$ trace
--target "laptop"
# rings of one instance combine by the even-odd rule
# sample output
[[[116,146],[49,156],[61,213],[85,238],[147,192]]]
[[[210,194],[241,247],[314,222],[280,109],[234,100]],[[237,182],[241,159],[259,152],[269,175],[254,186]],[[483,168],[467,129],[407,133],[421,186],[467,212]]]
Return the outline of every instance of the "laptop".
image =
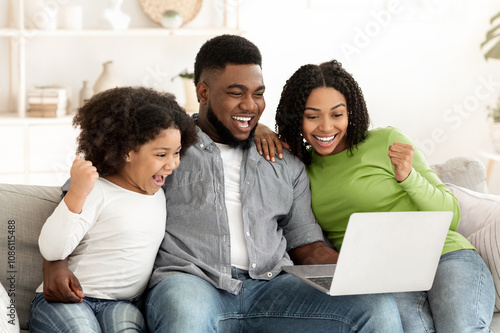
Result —
[[[425,291],[431,288],[449,227],[453,216],[451,211],[418,211],[414,212],[383,212],[355,213],[350,216],[337,264],[282,266],[283,270],[299,278],[306,283],[332,296],[345,295],[385,293],[417,291]]]

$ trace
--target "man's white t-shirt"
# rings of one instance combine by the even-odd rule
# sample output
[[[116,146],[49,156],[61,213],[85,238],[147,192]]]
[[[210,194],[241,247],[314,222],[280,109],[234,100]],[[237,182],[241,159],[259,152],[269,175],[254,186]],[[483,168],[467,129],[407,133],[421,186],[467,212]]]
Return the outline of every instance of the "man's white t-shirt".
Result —
[[[225,200],[230,230],[231,258],[231,265],[241,269],[248,270],[249,266],[249,259],[242,217],[242,209],[240,191],[240,178],[241,166],[243,155],[243,150],[230,148],[228,145],[216,143],[220,151],[223,162],[224,172]]]

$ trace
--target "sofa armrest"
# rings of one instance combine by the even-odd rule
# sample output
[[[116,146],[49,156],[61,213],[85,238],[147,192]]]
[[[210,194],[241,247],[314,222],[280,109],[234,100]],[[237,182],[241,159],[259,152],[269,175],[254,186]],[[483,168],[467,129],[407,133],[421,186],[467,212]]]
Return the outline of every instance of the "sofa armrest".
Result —
[[[53,211],[61,199],[61,191],[59,187],[0,184],[0,222],[1,226],[0,233],[0,280],[15,306],[18,317],[20,328],[26,331],[31,301],[35,294],[35,290],[43,280],[43,274],[42,270],[43,260],[38,248],[38,239],[41,228],[47,218]]]
[[[430,166],[436,171],[438,176],[447,186],[457,199],[459,203],[461,212],[461,219],[457,231],[469,240],[479,252],[492,274],[496,290],[495,303],[495,312],[500,312],[500,215],[500,196],[487,193],[486,170],[484,166],[478,159],[470,157],[458,157],[449,160],[442,164]]]

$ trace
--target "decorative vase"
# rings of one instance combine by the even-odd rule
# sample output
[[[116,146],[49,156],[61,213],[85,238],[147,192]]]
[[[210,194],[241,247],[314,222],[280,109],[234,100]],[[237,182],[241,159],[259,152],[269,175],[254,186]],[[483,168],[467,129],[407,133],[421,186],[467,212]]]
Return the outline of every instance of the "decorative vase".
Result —
[[[81,107],[85,104],[86,100],[90,99],[93,95],[94,91],[89,85],[87,80],[83,81],[83,86],[80,91],[79,94],[79,107]]]
[[[500,154],[500,123],[498,122],[493,122],[489,124],[490,134],[495,151]]]
[[[103,71],[95,83],[93,89],[95,95],[103,91],[123,85],[115,73],[112,60],[107,62],[103,63]]]
[[[185,102],[184,109],[185,109],[187,113],[194,113],[198,112],[199,106],[193,79],[189,78],[182,78],[182,81],[184,86],[185,98]]]
[[[121,6],[124,0],[109,0],[110,7],[103,11],[103,19],[110,25],[111,29],[116,30],[124,30],[128,29],[130,22],[130,16],[126,14],[121,11]]]
[[[74,30],[82,30],[83,26],[83,6],[71,5],[62,8],[62,14],[60,18],[61,24],[62,29]]]

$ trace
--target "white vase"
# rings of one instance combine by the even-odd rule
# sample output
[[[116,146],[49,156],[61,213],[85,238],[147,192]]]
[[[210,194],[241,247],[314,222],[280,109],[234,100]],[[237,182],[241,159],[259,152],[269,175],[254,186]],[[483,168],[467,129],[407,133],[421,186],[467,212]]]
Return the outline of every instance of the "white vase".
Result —
[[[59,10],[61,6],[57,2],[53,1],[45,0],[25,0],[25,23],[28,28],[38,29],[43,30],[57,30],[58,16]]]
[[[111,29],[116,30],[124,30],[128,29],[131,20],[130,16],[126,14],[121,11],[121,6],[124,0],[109,0],[110,7],[105,9],[103,12],[103,18],[109,25]]]
[[[83,26],[83,7],[76,5],[69,5],[71,6],[66,6],[62,8],[61,12],[60,21],[62,29],[75,30],[82,30]]]
[[[182,78],[183,86],[184,86],[185,98],[185,102],[184,109],[185,109],[187,113],[197,113],[199,108],[199,104],[197,99],[196,90],[195,88],[193,79],[187,78]]]
[[[90,99],[93,95],[94,91],[90,86],[88,83],[88,81],[83,81],[83,85],[79,93],[79,107],[81,107],[85,104],[86,100]]]
[[[122,84],[114,70],[113,64],[112,60],[107,62],[103,63],[103,72],[99,77],[94,85],[93,89],[95,95],[103,91],[123,85]]]

